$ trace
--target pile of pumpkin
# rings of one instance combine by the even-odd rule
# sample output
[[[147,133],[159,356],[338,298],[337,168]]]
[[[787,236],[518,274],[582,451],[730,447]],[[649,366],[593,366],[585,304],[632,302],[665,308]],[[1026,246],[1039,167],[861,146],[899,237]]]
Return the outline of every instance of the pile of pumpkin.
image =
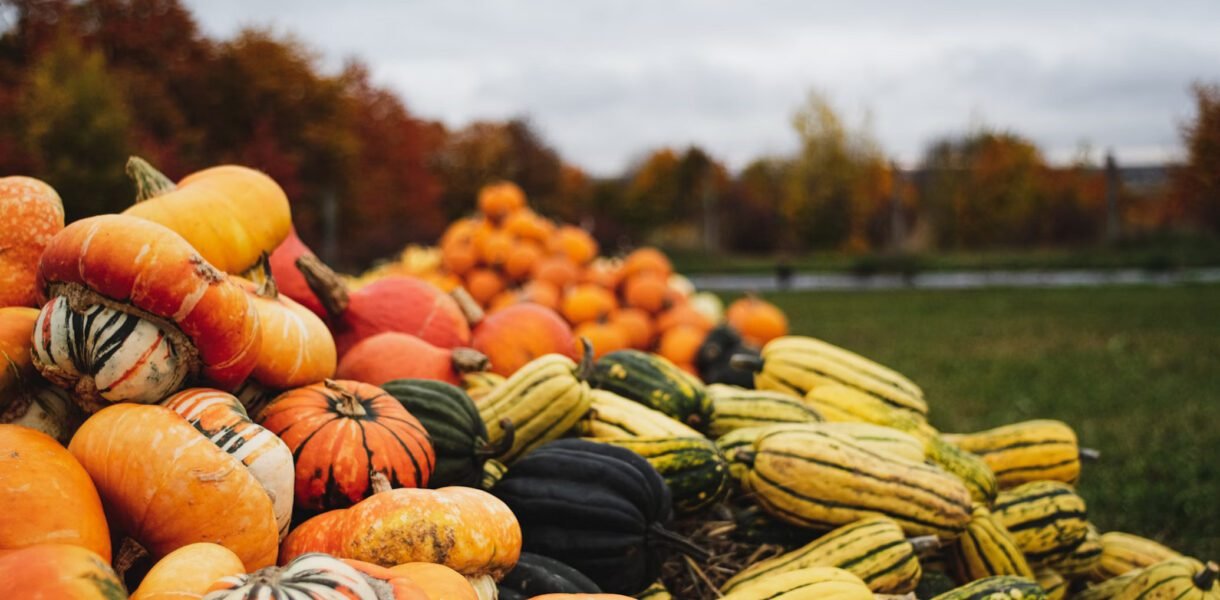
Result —
[[[458,301],[425,280],[394,274],[355,286],[317,260],[292,233],[287,199],[274,181],[251,169],[225,165],[191,175],[174,184],[138,158],[129,164],[140,200],[123,214],[86,218],[64,227],[63,206],[52,188],[25,177],[0,181],[0,297],[0,591],[5,598],[209,598],[507,599],[528,598],[866,598],[905,594],[920,598],[1218,598],[1217,569],[1135,535],[1095,531],[1074,488],[1084,451],[1064,423],[1035,420],[968,435],[941,434],[929,425],[923,392],[909,378],[814,337],[780,336],[755,349],[728,326],[703,337],[693,360],[700,379],[659,354],[628,348],[594,354],[552,310],[493,310],[472,326]]]

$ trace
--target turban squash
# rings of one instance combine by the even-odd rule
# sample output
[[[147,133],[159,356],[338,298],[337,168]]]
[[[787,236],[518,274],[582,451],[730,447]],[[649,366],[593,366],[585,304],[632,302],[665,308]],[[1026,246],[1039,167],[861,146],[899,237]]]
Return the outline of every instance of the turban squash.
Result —
[[[156,403],[196,376],[230,390],[246,379],[256,364],[261,340],[257,312],[244,290],[201,257],[181,236],[156,223],[123,215],[105,215],[76,221],[51,239],[39,265],[39,285],[47,299],[34,330],[34,364],[49,381],[76,392],[75,396],[90,413],[110,402],[126,401]]]
[[[38,260],[48,240],[64,226],[64,211],[62,202],[54,189],[40,180],[21,176],[0,177],[0,250],[0,306],[35,306],[38,298],[36,283],[36,275]]]
[[[49,385],[38,375],[31,358],[32,334],[39,313],[38,309],[23,307],[2,307],[0,311],[0,422],[21,425],[41,431],[66,444],[82,419],[79,410],[65,390]]]
[[[212,585],[206,598],[210,600],[260,600],[266,598],[302,598],[358,600],[430,600],[428,594],[409,577],[378,566],[355,561],[343,560],[322,553],[312,553],[301,556],[281,567],[268,567],[250,574],[241,574],[221,578]]]

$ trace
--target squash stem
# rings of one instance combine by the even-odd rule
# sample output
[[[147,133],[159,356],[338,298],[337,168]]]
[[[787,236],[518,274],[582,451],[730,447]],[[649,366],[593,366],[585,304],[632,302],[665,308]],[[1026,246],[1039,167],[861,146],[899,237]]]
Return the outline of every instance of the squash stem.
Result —
[[[1220,572],[1220,566],[1215,562],[1209,561],[1201,572],[1195,575],[1193,582],[1198,589],[1205,591],[1210,591],[1214,585]]]
[[[137,561],[150,554],[141,544],[131,537],[124,537],[121,542],[113,564],[115,571],[122,581],[127,573]]]
[[[367,415],[367,411],[360,399],[346,388],[334,380],[327,379],[323,383],[328,389],[336,393],[339,397],[339,401],[336,406],[336,411],[341,414],[348,417],[355,418],[363,417]]]
[[[175,183],[145,160],[136,156],[130,156],[126,164],[125,171],[136,185],[137,190],[136,199],[137,203],[174,191],[178,188]]]
[[[373,494],[376,494],[392,490],[392,486],[387,476],[383,473],[379,471],[370,471],[370,487]]]
[[[451,352],[451,361],[453,369],[459,374],[464,374],[484,371],[488,370],[491,366],[489,358],[482,353],[472,348],[456,347]]]
[[[926,536],[919,536],[906,539],[912,547],[914,553],[918,556],[923,557],[931,555],[941,548],[941,542],[935,535],[928,535]]]
[[[581,336],[580,341],[582,348],[582,355],[576,375],[577,379],[583,381],[587,381],[592,377],[594,368],[593,351],[593,347],[591,341],[586,337]]]
[[[699,561],[706,561],[711,557],[708,551],[696,545],[687,538],[664,528],[660,523],[654,522],[649,527],[649,533],[659,544],[669,547],[695,559]]]
[[[739,370],[751,371],[756,372],[761,371],[763,367],[763,360],[759,357],[743,353],[733,355],[730,359],[729,363],[732,368]]]
[[[265,251],[260,254],[258,261],[242,275],[257,285],[255,292],[259,297],[270,299],[276,299],[278,296],[278,288],[272,275],[269,260],[269,254]]]
[[[307,284],[317,297],[329,316],[334,319],[341,317],[348,307],[350,300],[345,284],[339,275],[315,256],[303,255],[296,259],[295,264],[305,278]]]
[[[464,287],[459,286],[449,294],[454,299],[470,326],[473,327],[480,323],[485,317],[485,313],[483,309]]]
[[[503,418],[499,422],[504,434],[495,444],[482,444],[480,448],[475,451],[476,457],[483,458],[496,458],[504,455],[511,449],[515,440],[515,427],[511,420],[507,418]]]
[[[1081,447],[1079,450],[1079,458],[1084,461],[1093,462],[1100,460],[1101,456],[1101,452],[1098,450],[1093,448]]]

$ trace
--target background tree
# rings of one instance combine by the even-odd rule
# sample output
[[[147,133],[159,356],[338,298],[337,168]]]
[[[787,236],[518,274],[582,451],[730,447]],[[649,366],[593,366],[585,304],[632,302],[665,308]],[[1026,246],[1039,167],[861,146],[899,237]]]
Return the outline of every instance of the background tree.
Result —
[[[1197,225],[1220,233],[1220,84],[1208,84],[1196,83],[1192,89],[1195,98],[1196,112],[1193,122],[1186,124],[1181,131],[1187,154],[1186,163],[1173,173],[1173,203],[1179,215]]]

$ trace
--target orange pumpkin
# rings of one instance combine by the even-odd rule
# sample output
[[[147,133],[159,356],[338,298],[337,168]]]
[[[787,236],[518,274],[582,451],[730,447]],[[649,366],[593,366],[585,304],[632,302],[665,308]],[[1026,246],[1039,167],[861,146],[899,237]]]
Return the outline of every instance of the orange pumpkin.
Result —
[[[578,227],[570,225],[562,225],[549,240],[548,247],[551,253],[564,255],[576,265],[584,265],[596,258],[598,251],[598,246],[595,240],[585,231]]]
[[[491,313],[508,307],[523,302],[523,293],[519,290],[507,290],[495,296],[488,304],[486,312]]]
[[[617,307],[617,303],[612,293],[602,287],[592,284],[579,284],[568,289],[562,303],[562,313],[572,324],[578,324],[590,321],[606,319]]]
[[[254,266],[263,253],[270,253],[287,237],[292,227],[288,198],[278,184],[263,173],[243,166],[227,165],[209,168],[184,177],[176,186],[145,161],[133,157],[128,163],[128,173],[137,182],[138,202],[123,213],[156,222],[180,234],[211,264],[225,272],[239,274]]]
[[[546,307],[530,303],[520,303],[491,313],[476,324],[472,341],[474,348],[485,355],[491,361],[491,371],[506,377],[537,357],[553,353],[563,354],[577,360],[577,345],[571,329],[561,316]]]
[[[447,227],[438,243],[442,249],[446,248],[452,245],[465,245],[471,243],[474,231],[478,222],[474,219],[465,217],[454,221]]]
[[[479,258],[482,264],[494,267],[500,267],[506,262],[515,245],[513,236],[504,230],[495,230],[488,235],[479,248]]]
[[[592,344],[594,358],[599,358],[613,351],[631,348],[630,339],[627,332],[619,326],[610,322],[603,322],[593,321],[581,324],[575,330],[575,337],[587,339]]]
[[[525,241],[515,244],[504,263],[503,267],[506,274],[514,280],[521,280],[527,278],[532,272],[535,266],[543,258],[543,251],[537,243]]]
[[[289,234],[269,257],[268,262],[279,292],[297,302],[311,311],[321,318],[327,318],[327,313],[320,300],[309,286],[302,272],[296,265],[297,259],[305,255],[317,260],[313,253],[296,234],[295,230],[290,230]]]
[[[590,263],[581,276],[581,282],[594,284],[611,291],[616,290],[620,282],[621,276],[621,261],[599,258]]]
[[[126,597],[124,586],[106,560],[89,550],[78,546],[63,544],[41,544],[0,556],[0,598],[13,599],[79,600],[114,600]]]
[[[554,225],[548,220],[526,208],[509,214],[505,219],[503,224],[504,230],[510,233],[520,240],[526,240],[545,245],[554,230]]]
[[[441,261],[442,267],[450,273],[457,275],[464,275],[477,266],[478,262],[478,254],[472,243],[458,243],[442,247],[442,256]]]
[[[419,422],[397,400],[378,387],[357,381],[326,381],[286,392],[265,408],[260,416],[260,424],[284,440],[296,460],[296,505],[307,510],[326,510],[350,506],[371,494],[371,474],[383,473],[394,486],[426,487],[435,463],[435,454],[427,433]]]
[[[39,313],[39,309],[12,306],[0,308],[0,413],[11,391],[20,385],[30,382],[38,376],[32,363],[31,350],[32,342],[31,338]]]
[[[679,326],[689,326],[697,328],[704,332],[710,331],[714,327],[714,323],[701,312],[688,303],[679,303],[658,315],[656,322],[657,329],[663,332]]]
[[[549,282],[540,280],[534,280],[523,286],[521,292],[521,301],[534,303],[555,311],[559,310],[559,302],[560,294],[559,289],[553,284]]]
[[[481,306],[485,306],[497,295],[505,289],[505,283],[502,277],[491,269],[477,268],[467,274],[465,280],[465,287],[469,293]]]
[[[512,182],[502,181],[483,186],[479,191],[477,203],[479,210],[488,218],[497,221],[517,211],[524,209],[526,205],[525,195],[521,188]]]
[[[382,566],[362,561],[350,559],[340,559],[345,563],[369,578],[386,583],[391,591],[391,599],[396,600],[430,600],[429,595],[410,577],[396,573]]]
[[[36,306],[38,295],[36,283],[37,264],[48,240],[64,227],[64,211],[62,202],[55,190],[41,180],[20,176],[0,177],[0,250],[0,301],[0,306]]]
[[[86,548],[109,561],[111,554],[109,530],[97,489],[86,471],[76,459],[54,439],[43,433],[22,426],[2,424],[0,428],[0,553],[44,543],[72,544]]]
[[[122,403],[102,409],[84,422],[68,447],[96,485],[112,524],[158,559],[190,543],[206,541],[221,544],[235,553],[249,571],[275,563],[278,544],[278,528],[271,498],[255,476],[239,460],[217,446],[171,409],[159,406]]]
[[[263,273],[264,281],[260,284],[233,277],[247,289],[258,315],[261,334],[260,350],[251,377],[270,389],[287,389],[317,382],[334,376],[337,358],[334,339],[324,323],[313,312],[287,297],[279,294],[274,281],[269,274]]]
[[[773,339],[786,335],[788,331],[788,321],[783,312],[776,306],[752,295],[748,295],[733,302],[726,311],[726,319],[729,325],[739,332],[747,344],[757,347],[761,347]]]
[[[672,264],[664,253],[655,248],[649,247],[642,247],[630,253],[624,260],[621,275],[625,278],[631,278],[644,273],[651,273],[659,276],[663,279],[667,279],[673,272]]]
[[[211,600],[263,600],[269,598],[325,598],[329,600],[429,600],[425,592],[410,579],[390,572],[382,567],[358,561],[343,560],[326,554],[313,553],[300,556],[283,567],[268,567],[248,575],[244,573],[219,579],[210,586],[205,597]]]
[[[560,291],[579,280],[579,269],[570,259],[562,255],[557,255],[542,259],[536,264],[532,275],[533,279],[547,282]]]
[[[652,347],[655,335],[653,322],[648,313],[636,308],[621,308],[611,316],[610,321],[628,334],[629,343],[631,347],[638,350],[646,350]]]
[[[335,556],[341,552],[340,539],[335,535],[335,531],[342,527],[347,510],[339,509],[320,513],[306,520],[291,530],[289,534],[282,542],[279,553],[279,564],[284,565],[292,558],[311,552],[319,552]]]
[[[631,277],[626,280],[624,290],[624,299],[627,306],[638,308],[652,314],[662,311],[667,305],[669,290],[665,279],[660,275],[650,272],[646,272]]]
[[[467,579],[463,575],[444,565],[426,562],[409,562],[388,568],[391,573],[409,578],[422,588],[430,600],[478,600],[478,595]]]
[[[170,553],[155,564],[142,580],[135,592],[131,595],[130,600],[189,600],[201,598],[215,581],[224,577],[237,576],[246,573],[242,561],[230,550],[217,544],[202,542],[184,546]]]
[[[385,332],[366,339],[357,344],[342,358],[336,374],[338,378],[358,381],[378,386],[395,379],[414,378],[432,379],[460,385],[464,373],[483,371],[488,368],[488,358],[479,352],[469,348],[441,349],[413,336],[396,332]]]
[[[667,330],[662,334],[658,344],[657,353],[678,365],[693,365],[695,357],[700,346],[707,336],[707,330],[697,326],[685,324],[681,324]]]

